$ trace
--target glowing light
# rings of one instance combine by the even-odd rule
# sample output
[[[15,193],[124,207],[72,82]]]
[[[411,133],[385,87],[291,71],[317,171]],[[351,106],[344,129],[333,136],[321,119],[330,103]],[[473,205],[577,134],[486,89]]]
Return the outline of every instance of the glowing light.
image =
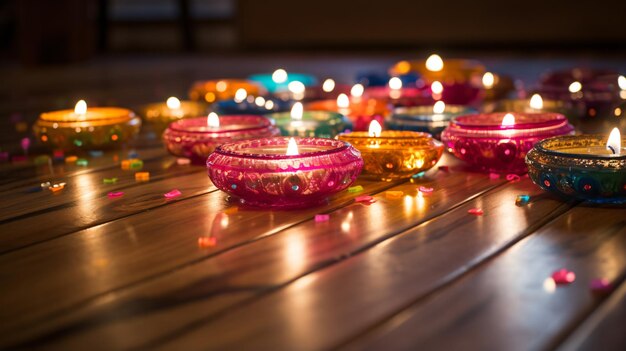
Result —
[[[611,132],[608,139],[606,148],[607,147],[612,153],[612,154],[617,155],[619,156],[621,152],[621,136],[620,132],[616,126]]]
[[[442,58],[438,55],[436,54],[432,54],[432,55],[428,57],[425,64],[427,69],[434,72],[440,71],[443,69],[444,65]]]
[[[483,86],[488,89],[492,88],[495,82],[495,78],[494,76],[491,72],[487,72],[483,75],[482,80]]]
[[[337,106],[340,108],[348,108],[350,104],[350,103],[349,99],[347,95],[342,93],[337,98]]]
[[[279,83],[283,83],[288,80],[288,75],[286,71],[283,69],[278,69],[272,73],[272,80],[276,83],[281,84]]]
[[[444,112],[445,110],[445,103],[442,101],[437,101],[433,106],[433,113],[438,114],[440,114]]]
[[[286,155],[289,156],[299,155],[298,145],[293,137],[292,136],[289,140],[288,146],[287,150]]]
[[[305,86],[302,82],[298,81],[293,81],[288,84],[288,90],[294,94],[303,94],[305,90]]]
[[[621,74],[618,78],[618,85],[621,90],[626,90],[626,77],[622,75]]]
[[[234,98],[235,101],[239,103],[245,100],[248,95],[247,91],[243,88],[239,88],[236,92]]]
[[[216,89],[218,92],[222,92],[226,91],[227,87],[227,83],[223,81],[218,81],[216,84]]]
[[[364,86],[361,84],[355,84],[351,89],[350,93],[351,93],[352,96],[357,98],[362,96],[364,92]]]
[[[444,88],[443,87],[442,83],[441,83],[438,81],[434,81],[431,85],[431,89],[432,93],[436,94],[440,94],[442,93]]]
[[[302,120],[303,114],[303,106],[301,102],[296,102],[293,106],[290,113],[293,120]]]
[[[534,109],[539,110],[543,108],[543,101],[542,97],[538,94],[533,94],[530,100],[529,104],[532,109]]]
[[[87,110],[87,105],[85,101],[86,100],[79,100],[76,104],[75,106],[74,113],[82,116],[86,114]]]
[[[274,107],[274,102],[271,100],[267,100],[265,104],[265,108],[268,110],[272,110]]]
[[[259,96],[255,98],[255,104],[260,107],[264,106],[266,101],[265,102],[265,98]]]
[[[369,130],[368,132],[369,136],[374,137],[380,137],[382,131],[382,127],[378,121],[373,119],[369,126]]]
[[[388,83],[390,89],[395,90],[399,90],[402,88],[403,84],[400,78],[396,77],[391,77]]]
[[[576,81],[569,85],[568,90],[572,93],[576,93],[581,91],[582,89],[582,85],[580,82]]]
[[[219,116],[214,112],[210,112],[207,118],[207,126],[210,128],[218,128],[220,125]]]
[[[323,83],[322,88],[324,92],[331,92],[334,90],[335,86],[335,82],[334,80],[329,78],[330,79],[326,79]]]
[[[501,124],[503,127],[506,126],[514,126],[515,124],[515,118],[513,114],[509,113],[507,113],[503,118]]]

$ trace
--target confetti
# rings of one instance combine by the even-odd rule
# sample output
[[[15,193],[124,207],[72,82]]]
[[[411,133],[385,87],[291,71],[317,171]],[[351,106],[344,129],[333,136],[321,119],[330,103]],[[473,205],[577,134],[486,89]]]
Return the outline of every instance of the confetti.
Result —
[[[186,158],[177,158],[176,162],[177,162],[178,165],[189,165],[191,163],[190,159]]]
[[[498,179],[500,178],[500,174],[496,173],[490,173],[489,176],[489,178],[493,180]]]
[[[79,166],[85,167],[88,166],[88,160],[84,159],[81,158],[81,159],[76,160],[76,165]]]
[[[438,170],[446,172],[449,172],[449,166],[441,165],[443,166],[439,166],[438,169]]]
[[[369,205],[377,201],[371,196],[365,195],[360,195],[362,196],[358,196],[355,198],[355,202],[363,203],[364,204]]]
[[[164,196],[168,199],[172,199],[177,197],[183,194],[177,189],[174,189],[169,192],[165,193]]]
[[[66,183],[56,183],[58,184],[54,184],[48,188],[48,189],[54,193],[58,192],[64,189]]]
[[[598,279],[593,279],[590,283],[590,288],[591,292],[597,294],[602,295],[610,293],[613,289],[613,285],[606,279],[602,278],[596,278]]]
[[[482,216],[484,213],[484,211],[482,209],[478,208],[472,208],[467,211],[470,215],[471,214],[478,216]]]
[[[201,248],[208,248],[216,246],[217,242],[217,241],[215,237],[199,237],[198,240],[198,246]]]
[[[236,206],[232,206],[234,207],[227,208],[227,209],[223,211],[223,213],[228,215],[232,214],[237,213],[239,208]]]
[[[402,191],[386,191],[385,194],[387,199],[401,199],[404,194],[404,192]]]
[[[116,184],[118,179],[118,178],[113,177],[115,178],[104,178],[103,181],[104,184]]]
[[[351,193],[355,193],[363,191],[365,189],[360,185],[356,185],[358,186],[353,186],[348,188],[348,192]]]
[[[122,170],[139,169],[143,168],[143,161],[139,159],[129,159],[125,160],[122,160],[121,165]]]
[[[419,191],[423,193],[428,194],[432,193],[434,190],[434,189],[430,187],[420,186],[418,189]]]
[[[102,157],[104,153],[100,150],[92,150],[88,153],[93,157],[95,158],[99,157]]]
[[[124,194],[124,193],[120,191],[118,192],[110,192],[106,195],[110,198],[115,198],[123,196]]]
[[[325,222],[329,220],[330,219],[330,215],[328,214],[316,214],[315,217],[315,222]]]
[[[530,195],[517,195],[515,202],[516,205],[519,206],[523,206],[529,203],[530,201]]]
[[[73,156],[67,156],[65,159],[65,163],[73,163],[77,161],[79,157],[71,155]]]
[[[135,180],[138,181],[149,181],[150,179],[150,173],[148,172],[139,172],[135,173]]]
[[[424,176],[425,172],[423,171],[421,172],[420,172],[416,174],[413,175],[412,178],[420,178]]]
[[[515,174],[507,174],[506,179],[507,181],[512,182],[516,182],[521,180],[520,176]]]
[[[571,283],[574,282],[576,277],[574,272],[563,268],[552,273],[551,277],[557,285],[566,285]]]

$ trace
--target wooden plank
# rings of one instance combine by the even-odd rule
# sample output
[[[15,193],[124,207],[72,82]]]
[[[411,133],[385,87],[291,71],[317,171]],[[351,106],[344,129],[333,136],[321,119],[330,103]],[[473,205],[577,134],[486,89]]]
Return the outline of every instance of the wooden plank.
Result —
[[[559,217],[473,274],[469,274],[446,289],[423,299],[416,299],[414,303],[350,344],[347,349],[419,349],[510,350],[536,350],[554,348],[566,334],[596,308],[600,301],[591,294],[588,287],[590,281],[598,276],[613,280],[623,275],[626,269],[626,219],[623,208],[591,208],[580,206]],[[552,272],[563,267],[575,272],[577,280],[569,286],[555,287],[548,279]],[[491,331],[487,337],[485,331]]]
[[[526,181],[497,188],[421,225],[409,230],[325,270],[302,276],[287,287],[219,317],[172,335],[164,344],[164,348],[185,349],[201,343],[202,335],[213,342],[207,348],[220,349],[328,349],[336,346],[351,336],[369,327],[417,296],[423,296],[459,277],[525,236],[534,228],[545,223],[547,214],[565,212],[571,206],[551,199],[545,199],[526,207],[516,207],[514,203],[515,195],[521,192],[538,191],[529,181]],[[353,223],[358,226],[354,233],[367,232],[369,227],[384,226],[397,222],[397,218],[375,217],[371,211],[367,217],[355,219]],[[480,206],[486,213],[481,217],[469,216],[467,209]],[[427,216],[432,212],[431,203],[427,202],[419,211]],[[251,318],[254,314],[264,318]],[[514,222],[510,218],[520,218]]]
[[[557,351],[569,351],[576,350],[583,351],[587,350],[620,351],[624,350],[626,346],[626,334],[624,326],[626,315],[626,283],[622,283],[602,305],[574,331],[563,344],[558,347]]]
[[[482,192],[502,184],[502,181],[487,181],[486,175],[455,172],[449,173],[432,171],[420,182],[427,186],[438,186],[437,191],[428,198],[415,199],[417,185],[410,183],[401,184],[391,188],[413,195],[408,197],[416,204],[398,207],[399,203],[404,203],[404,199],[387,199],[385,194],[376,195],[378,202],[370,206],[355,204],[339,208],[331,213],[333,220],[327,223],[315,223],[310,219],[315,210],[308,212],[307,220],[265,240],[258,240],[212,257],[175,274],[165,275],[143,287],[115,293],[116,299],[100,298],[82,308],[72,308],[61,314],[46,317],[45,322],[35,323],[30,322],[28,332],[35,333],[40,328],[54,331],[42,337],[47,347],[51,347],[53,339],[76,333],[80,335],[62,339],[60,349],[78,340],[101,338],[112,331],[134,329],[133,325],[143,325],[142,332],[135,331],[122,338],[114,338],[128,347],[134,347],[159,337],[163,333],[179,333],[179,328],[211,318],[245,298],[238,294],[230,299],[229,292],[246,292],[253,296],[281,286],[303,275],[350,256],[406,229],[448,211],[452,207]],[[276,212],[263,220],[256,221],[261,230],[270,230],[272,219],[275,226],[281,226],[284,215],[293,217],[295,213]],[[137,301],[144,301],[145,295],[163,304],[154,304],[129,312]],[[234,231],[222,237],[227,240],[230,235],[243,235],[241,219],[237,218],[230,223],[237,223],[238,231],[231,227],[225,228]],[[180,296],[194,296],[190,301],[184,302],[175,297]],[[162,323],[162,318],[181,321],[175,324]],[[172,292],[164,286],[183,286]],[[66,326],[54,332],[56,323]],[[15,331],[9,335],[16,338]],[[380,186],[388,183],[374,183]]]

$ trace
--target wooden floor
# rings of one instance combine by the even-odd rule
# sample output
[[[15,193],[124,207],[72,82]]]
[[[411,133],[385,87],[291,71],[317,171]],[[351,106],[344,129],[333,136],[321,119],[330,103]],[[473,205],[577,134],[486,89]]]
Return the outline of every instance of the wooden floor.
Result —
[[[178,165],[155,141],[142,138],[134,149],[144,161],[144,170],[152,173],[150,182],[134,182],[134,172],[119,169],[130,148],[90,158],[88,167],[59,163],[53,165],[7,164],[0,165],[0,349],[93,350],[163,349],[172,350],[319,350],[324,349],[419,350],[624,350],[626,346],[626,222],[625,208],[595,207],[547,196],[525,176],[515,183],[470,171],[447,153],[438,165],[450,166],[447,172],[436,167],[417,179],[387,183],[359,180],[363,193],[342,192],[322,207],[296,211],[265,211],[240,208],[211,184],[203,167]],[[576,272],[575,283],[556,287],[546,278],[561,267]],[[590,292],[589,283],[596,278],[607,278],[617,286],[611,294],[602,297]],[[27,191],[45,181],[68,183],[60,193]],[[371,194],[377,201],[369,206],[354,202],[355,195]],[[515,197],[521,194],[532,195],[529,205],[516,206]],[[199,247],[199,237],[215,237],[214,247]],[[183,196],[167,201],[162,194],[178,188]],[[418,186],[433,187],[433,194],[417,197]],[[387,190],[404,191],[402,199],[387,199]],[[315,223],[314,215],[330,213],[330,222]],[[124,191],[123,197],[113,199],[106,197],[110,191]],[[103,178],[118,177],[118,184],[103,184]],[[483,216],[467,214],[471,208],[482,208]],[[5,134],[3,144],[13,143],[17,136]],[[1,107],[5,114],[12,108],[9,101]]]

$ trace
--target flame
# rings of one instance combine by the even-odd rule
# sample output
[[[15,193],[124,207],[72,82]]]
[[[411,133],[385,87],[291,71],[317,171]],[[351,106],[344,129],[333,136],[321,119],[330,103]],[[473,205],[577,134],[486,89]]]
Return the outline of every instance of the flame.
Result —
[[[290,113],[291,115],[292,120],[302,120],[303,114],[303,106],[301,102],[296,102],[293,106]]]
[[[267,100],[265,103],[265,108],[268,110],[272,110],[274,107],[274,102],[271,100]]]
[[[515,124],[515,118],[513,114],[509,113],[507,113],[503,118],[501,124],[503,127],[506,126],[514,126]]]
[[[286,155],[289,156],[299,155],[298,145],[293,137],[292,136],[289,140],[288,146],[287,150]]]
[[[489,89],[493,87],[495,82],[495,78],[493,74],[491,72],[487,72],[483,75],[482,80],[483,86],[488,89]]]
[[[172,96],[167,99],[166,104],[169,109],[180,109],[181,105],[181,103],[179,99],[175,97]]]
[[[357,98],[362,96],[364,92],[364,88],[362,84],[355,84],[351,89],[350,93],[352,96]]]
[[[266,102],[264,97],[263,97],[260,96],[255,98],[255,104],[260,107],[263,107],[265,105],[265,101]]]
[[[235,101],[239,103],[245,100],[248,95],[247,91],[243,88],[239,88],[236,92],[234,98]]]
[[[438,81],[434,81],[431,85],[431,89],[432,93],[436,94],[440,94],[442,93],[444,88],[443,87],[442,83],[441,83]]]
[[[438,55],[437,54],[433,54],[428,57],[425,64],[427,69],[427,70],[435,72],[440,71],[443,69],[444,65],[442,58]]]
[[[442,101],[437,101],[433,106],[433,113],[438,114],[440,114],[444,112],[446,107],[444,102]]]
[[[78,115],[84,116],[87,112],[87,105],[85,101],[86,100],[79,100],[76,104],[75,106],[74,113]]]
[[[337,98],[337,106],[340,108],[347,108],[350,106],[350,102],[348,97],[347,95],[342,93]]]
[[[369,126],[369,130],[368,133],[370,137],[380,137],[382,131],[382,127],[380,124],[377,120],[372,120]]]
[[[576,81],[575,81],[569,85],[568,90],[572,93],[576,93],[582,90],[582,85],[580,82]]]
[[[333,91],[335,87],[335,82],[334,80],[329,78],[324,81],[322,87],[323,91],[328,93]]]
[[[218,81],[216,84],[216,90],[219,92],[223,92],[227,90],[228,84],[224,81]]]
[[[532,109],[540,110],[543,109],[543,100],[540,94],[533,94],[530,100],[529,104]]]
[[[611,132],[608,139],[606,148],[611,151],[613,155],[617,155],[619,156],[621,152],[621,135],[619,130],[616,126]]]
[[[219,128],[220,124],[219,116],[214,112],[210,112],[207,118],[207,126],[210,128]]]
[[[391,79],[390,77],[388,84],[390,89],[395,90],[399,90],[402,88],[403,84],[400,78],[398,77],[392,77]]]
[[[286,82],[288,78],[288,76],[287,72],[283,69],[278,69],[272,73],[272,79],[275,83],[279,83],[278,84]]]
[[[294,94],[303,94],[305,90],[305,86],[302,82],[298,81],[293,81],[288,84],[288,90]]]

